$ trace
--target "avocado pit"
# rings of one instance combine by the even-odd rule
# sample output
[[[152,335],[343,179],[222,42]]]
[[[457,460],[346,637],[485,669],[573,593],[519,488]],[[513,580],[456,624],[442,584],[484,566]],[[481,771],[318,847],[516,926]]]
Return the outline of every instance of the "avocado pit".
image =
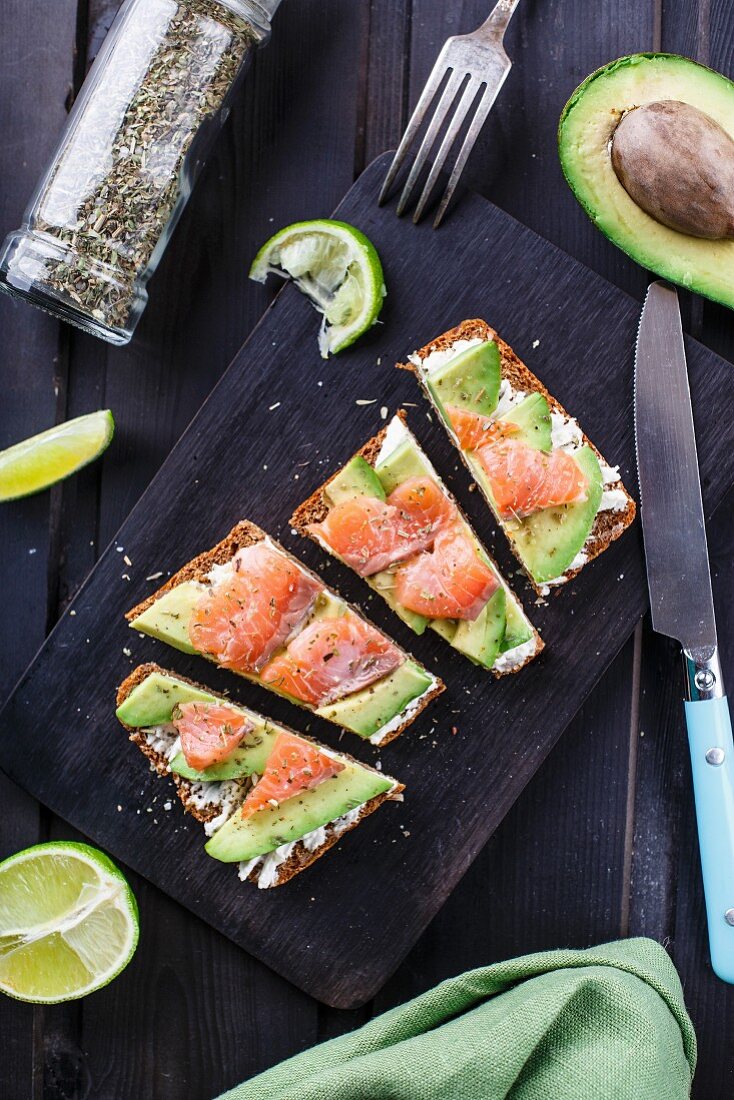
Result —
[[[655,220],[683,234],[713,240],[734,238],[734,142],[728,133],[712,118],[691,104],[675,100],[664,100],[646,104],[627,111],[618,123],[611,140],[611,161],[618,180],[635,203]]]

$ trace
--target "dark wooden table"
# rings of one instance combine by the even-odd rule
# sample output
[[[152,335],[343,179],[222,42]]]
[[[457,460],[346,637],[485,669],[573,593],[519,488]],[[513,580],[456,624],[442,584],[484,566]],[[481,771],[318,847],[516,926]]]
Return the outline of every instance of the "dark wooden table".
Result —
[[[709,970],[680,688],[673,649],[643,623],[422,940],[373,1004],[350,1014],[320,1007],[137,877],[130,876],[141,907],[142,937],[133,963],[111,986],[81,1003],[41,1009],[0,998],[0,1095],[6,1100],[208,1099],[223,1089],[320,1040],[339,1034],[450,975],[507,956],[559,945],[584,946],[627,935],[647,934],[666,944],[681,974],[701,1046],[694,1092],[698,1100],[724,1100],[734,1094],[734,993]],[[369,160],[395,143],[444,38],[477,25],[489,11],[489,0],[284,0],[270,48],[261,54],[153,283],[149,308],[130,347],[114,350],[21,304],[0,301],[0,446],[97,407],[112,407],[119,432],[106,458],[59,489],[0,509],[0,574],[4,579],[0,695],[6,694],[266,305],[270,293],[246,280],[253,251],[276,228],[293,220],[326,215]],[[514,66],[469,167],[472,185],[533,228],[642,300],[647,276],[593,230],[562,181],[555,148],[556,120],[568,94],[589,71],[624,52],[659,49],[683,53],[732,74],[734,11],[727,0],[523,0],[505,41]],[[15,228],[76,92],[118,5],[113,0],[4,0],[0,16],[0,233]],[[44,838],[70,837],[72,831],[0,775],[0,858]],[[725,667],[734,681],[734,495],[720,508],[709,534]],[[684,301],[686,328],[722,355],[734,359],[732,314],[700,300]]]

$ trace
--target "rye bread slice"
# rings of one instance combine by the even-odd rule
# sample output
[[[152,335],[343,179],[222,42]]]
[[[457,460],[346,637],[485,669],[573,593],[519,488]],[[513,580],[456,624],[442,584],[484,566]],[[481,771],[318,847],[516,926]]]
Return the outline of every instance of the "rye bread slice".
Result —
[[[267,533],[250,521],[241,520],[224,539],[211,549],[200,554],[186,564],[157,590],[126,613],[125,618],[131,622],[144,612],[164,594],[182,583],[189,581],[204,581],[214,565],[222,565],[230,561],[239,550],[257,543],[268,537]],[[418,700],[410,716],[384,736],[378,743],[380,748],[397,738],[415,719],[431,701],[445,690],[445,685],[435,674],[429,673],[436,683]],[[299,568],[316,580],[321,587],[328,593],[342,599],[316,575],[278,543],[271,539],[281,552]],[[361,619],[368,621],[360,610],[343,601]],[[397,646],[407,659],[409,654]]]
[[[280,886],[316,861],[343,836],[376,810],[385,801],[398,799],[405,787],[398,782],[394,789],[383,793],[363,804],[356,821],[338,833],[332,823],[326,826],[326,838],[318,848],[309,851],[300,840],[296,844],[288,859],[277,868],[277,877],[272,886]],[[216,806],[199,807],[192,799],[192,781],[170,772],[167,760],[149,745],[142,730],[120,722],[132,741],[138,747],[148,760],[152,769],[162,776],[170,776],[175,784],[177,794],[185,810],[203,825],[215,818],[219,812]],[[120,706],[136,686],[153,673],[170,676],[193,687],[209,692],[210,689],[184,676],[166,669],[154,663],[146,663],[136,668],[120,685],[117,691],[116,706]],[[339,754],[345,758],[358,764],[371,772],[376,770],[344,753]],[[257,867],[248,877],[248,881],[258,883]],[[213,696],[225,703],[231,701],[218,693],[210,692]],[[297,735],[318,744],[305,734]],[[248,785],[243,781],[243,799]]]
[[[513,389],[539,393],[546,399],[551,410],[568,419],[572,417],[489,324],[484,319],[468,319],[437,337],[414,353],[421,361],[432,352],[449,348],[460,340],[479,339],[483,341],[494,340],[500,350],[501,376],[509,382]],[[583,568],[602,553],[634,521],[637,505],[620,479],[604,487],[608,490],[621,490],[628,501],[624,510],[598,512],[584,548],[588,560],[580,568],[566,570],[563,576],[569,581],[579,574]],[[423,374],[413,362],[395,364],[400,369],[407,370],[415,374],[428,398],[433,403]],[[583,441],[606,466],[606,461],[591,440],[582,431]],[[539,594],[548,595],[547,586],[539,585],[530,577],[530,582]],[[464,452],[457,448],[464,462],[471,471]],[[477,482],[478,487],[493,508],[481,485]]]
[[[290,518],[290,525],[302,535],[322,546],[318,539],[309,529],[309,525],[322,522],[328,514],[329,508],[326,497],[328,486],[341,472],[342,466],[300,505]],[[372,466],[376,465],[388,429],[387,425],[359,449],[353,457],[361,456]],[[528,619],[537,647],[522,663],[514,668],[501,671],[491,670],[495,677],[515,674],[538,656],[544,647],[544,643],[538,631]],[[471,529],[469,522],[454,497],[436,473],[436,478],[441,487],[455,505],[461,517]],[[395,414],[407,428],[407,413],[401,409]],[[502,575],[491,556],[487,553],[498,575]]]

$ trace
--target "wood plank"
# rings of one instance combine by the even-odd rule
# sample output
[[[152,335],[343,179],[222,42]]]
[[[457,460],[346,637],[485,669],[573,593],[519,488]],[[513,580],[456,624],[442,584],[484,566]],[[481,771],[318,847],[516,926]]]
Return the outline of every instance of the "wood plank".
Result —
[[[642,664],[639,754],[639,779],[635,817],[635,841],[630,932],[648,934],[667,943],[682,979],[699,1040],[699,1062],[692,1095],[701,1100],[730,1094],[734,1083],[734,1040],[722,1023],[734,1009],[734,991],[715,977],[710,967],[686,733],[681,704],[683,684],[677,645],[653,635],[647,630]],[[662,6],[662,49],[680,52],[731,75],[731,46],[734,39],[734,14],[730,5],[719,0],[687,0],[682,4]],[[734,660],[731,655],[734,624],[726,596],[734,582],[731,549],[734,538],[734,496],[728,494],[708,528],[719,633],[725,676],[734,676]],[[682,305],[689,329],[730,360],[734,354],[730,311],[691,296],[682,296]]]
[[[625,784],[619,782],[619,761],[625,761],[631,689],[629,647],[625,647],[580,711],[409,956],[376,999],[374,1011],[384,1011],[451,976],[470,969],[532,951],[565,946],[583,947],[618,938],[620,918],[620,869],[624,854]]]
[[[622,934],[625,891],[625,826],[634,645],[630,643],[621,653],[541,769],[419,943],[376,1002],[379,1010],[453,972],[540,947],[597,942]],[[580,4],[564,1],[519,7],[505,41],[514,66],[470,163],[468,176],[478,190],[634,294],[641,294],[644,276],[605,241],[578,207],[559,171],[555,130],[560,109],[573,88],[600,63],[652,41],[654,5],[626,5],[624,18],[605,12],[593,20],[593,35],[582,30],[585,20]],[[443,35],[469,30],[486,15],[486,4],[462,4],[439,20],[435,5],[424,1],[414,15],[412,98],[418,97],[423,76],[429,72]],[[578,28],[580,33],[558,34],[560,26]]]
[[[39,177],[51,156],[66,115],[66,103],[72,78],[76,0],[64,0],[41,11],[33,11],[21,0],[8,0],[3,11],[3,32],[0,36],[0,103],[2,107],[3,139],[0,149],[0,234],[4,235],[20,226],[22,215]],[[49,568],[49,495],[43,495],[0,508],[0,567],[14,582],[5,586],[3,646],[0,650],[0,698],[4,698],[45,636],[48,605],[47,576]],[[57,384],[63,347],[59,339],[59,325],[47,317],[3,296],[0,306],[2,400],[0,404],[0,448],[52,425],[57,417]],[[38,1096],[42,1084],[41,1011],[0,996],[0,1030],[4,1044],[3,1092],[9,1096]],[[0,833],[0,859],[41,839],[38,804],[0,775],[0,798],[3,808],[3,827]],[[28,93],[27,72],[34,73],[33,94]]]
[[[456,212],[451,236],[402,223],[373,200],[385,163],[375,163],[338,211],[345,219],[363,225],[385,258],[394,301],[401,302],[401,316],[388,309],[383,326],[334,368],[316,357],[312,308],[290,287],[279,298],[132,515],[120,534],[134,564],[132,585],[121,580],[115,549],[108,551],[75,602],[76,618],[64,617],[3,716],[15,732],[0,743],[3,765],[79,826],[103,836],[110,849],[262,958],[324,999],[345,1006],[365,1000],[394,966],[498,824],[643,611],[644,591],[639,536],[624,537],[560,599],[537,611],[536,618],[550,644],[545,656],[519,676],[492,684],[465,662],[454,661],[448,670],[453,692],[428,715],[440,732],[454,726],[455,699],[462,699],[462,738],[438,737],[429,756],[416,751],[415,737],[398,740],[385,762],[412,786],[413,794],[397,816],[384,813],[356,831],[335,875],[336,854],[267,899],[231,890],[231,869],[204,865],[200,834],[190,823],[158,830],[126,802],[124,812],[100,821],[99,799],[111,805],[130,784],[130,766],[108,717],[125,629],[110,626],[145,587],[148,563],[184,562],[244,511],[279,535],[279,525],[307,489],[280,432],[318,449],[327,469],[344,460],[374,428],[374,411],[351,403],[364,395],[367,377],[389,407],[417,395],[411,378],[389,368],[373,373],[378,351],[388,362],[447,322],[487,309],[508,338],[524,353],[534,324],[545,334],[545,356],[528,358],[560,398],[573,407],[601,447],[627,471],[632,463],[629,374],[632,366],[608,350],[633,344],[639,305],[477,197]],[[722,496],[729,476],[723,463],[734,427],[728,366],[692,342],[694,390],[721,405],[721,430],[705,437],[702,453],[709,507]],[[468,284],[460,276],[468,263],[478,270],[487,237],[504,265],[521,253],[527,261],[509,283]],[[437,783],[465,825],[447,840],[436,833],[432,797]],[[90,685],[73,723],[74,767],[69,774],[69,715],[38,700],[70,698],[81,676]],[[571,659],[568,615],[582,616],[590,660],[580,667]],[[570,384],[564,365],[569,350],[585,362],[604,365],[604,392],[588,370]],[[457,466],[443,433],[431,432],[431,451],[446,476]],[[411,642],[414,653],[446,669],[441,640],[421,638]],[[484,536],[487,518],[464,482],[454,487]],[[287,947],[314,939],[318,926],[328,938],[330,952],[307,954]],[[60,735],[39,741],[26,736],[31,700],[34,716]],[[417,855],[397,846],[399,825],[426,838]],[[417,260],[445,273],[441,283],[428,288],[416,278]],[[92,792],[77,764],[94,757],[101,784]],[[558,322],[569,300],[574,302],[573,350],[568,326]],[[262,702],[277,719],[291,708],[270,696]],[[478,763],[472,745],[472,730],[481,730],[486,754]],[[132,636],[135,658],[161,650]],[[140,777],[144,801],[160,790],[155,780]],[[267,465],[243,487],[240,473]],[[303,363],[295,400],[292,366]],[[387,625],[389,612],[374,605],[372,614]],[[197,663],[167,653],[180,669]],[[335,946],[332,932],[338,912],[342,932]],[[511,743],[504,734],[509,722],[518,733]],[[353,580],[341,586],[348,595],[358,591]],[[319,899],[316,923],[308,900]],[[405,332],[404,315],[413,318],[413,331]],[[380,861],[370,855],[379,837]],[[314,546],[307,559],[322,560]]]
[[[110,452],[104,471],[99,525],[102,539],[111,535],[227,364],[233,352],[258,317],[270,294],[247,279],[248,259],[279,223],[323,212],[351,182],[355,119],[343,107],[356,96],[359,29],[332,1],[316,15],[304,5],[294,5],[275,22],[272,44],[258,58],[151,288],[151,308],[159,311],[157,320],[126,349],[114,352],[95,341],[79,335],[74,346],[72,388],[85,397],[99,376],[117,417],[119,450]],[[189,1094],[207,1096],[317,1038],[316,1007],[258,963],[148,886],[142,885],[143,920],[151,927],[162,927],[163,935],[143,939],[138,953],[140,974],[155,977],[156,1018],[143,1043],[144,1055],[132,1068],[128,1043],[113,1043],[108,1036],[125,1035],[141,993],[139,983],[116,983],[83,1022],[83,1043],[89,1048],[92,1078],[102,1083],[120,1073],[132,1093],[143,1092],[151,1074],[161,1081],[161,1096],[176,1095],[181,1079],[167,1069],[177,1061],[187,1063]],[[199,961],[195,996],[199,1011],[217,1021],[216,1066],[203,1048],[189,1045],[186,1028],[171,1035],[167,1020],[180,1013],[181,983],[167,980],[171,970],[184,974],[180,943]],[[110,0],[94,0],[89,26],[90,54],[101,40],[100,28],[109,22]],[[313,161],[313,118],[326,129],[319,163]],[[262,1041],[242,1044],[243,1027]],[[265,1031],[264,1017],[280,1023]],[[275,154],[279,159],[277,171],[270,170]],[[120,554],[120,573],[128,572]]]

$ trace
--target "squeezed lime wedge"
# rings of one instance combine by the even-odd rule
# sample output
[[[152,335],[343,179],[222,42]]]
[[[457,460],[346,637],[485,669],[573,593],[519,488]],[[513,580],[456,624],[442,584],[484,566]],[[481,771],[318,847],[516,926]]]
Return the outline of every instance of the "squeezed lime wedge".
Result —
[[[138,911],[134,896],[122,873],[104,854],[87,845],[73,842],[51,842],[26,849],[0,863],[0,991],[18,999],[40,1003],[55,1003],[79,998],[106,985],[127,965],[135,950],[139,934]]]
[[[114,435],[114,420],[110,410],[101,410],[65,422],[16,444],[0,452],[0,502],[17,499],[40,491],[71,475],[103,453]]]
[[[268,240],[258,253],[250,269],[250,278],[264,283],[269,273],[292,279],[311,300],[323,317],[319,338],[319,348],[324,359],[354,343],[378,318],[386,292],[381,262],[373,245],[363,233],[347,223],[326,219],[295,223],[281,230]]]

